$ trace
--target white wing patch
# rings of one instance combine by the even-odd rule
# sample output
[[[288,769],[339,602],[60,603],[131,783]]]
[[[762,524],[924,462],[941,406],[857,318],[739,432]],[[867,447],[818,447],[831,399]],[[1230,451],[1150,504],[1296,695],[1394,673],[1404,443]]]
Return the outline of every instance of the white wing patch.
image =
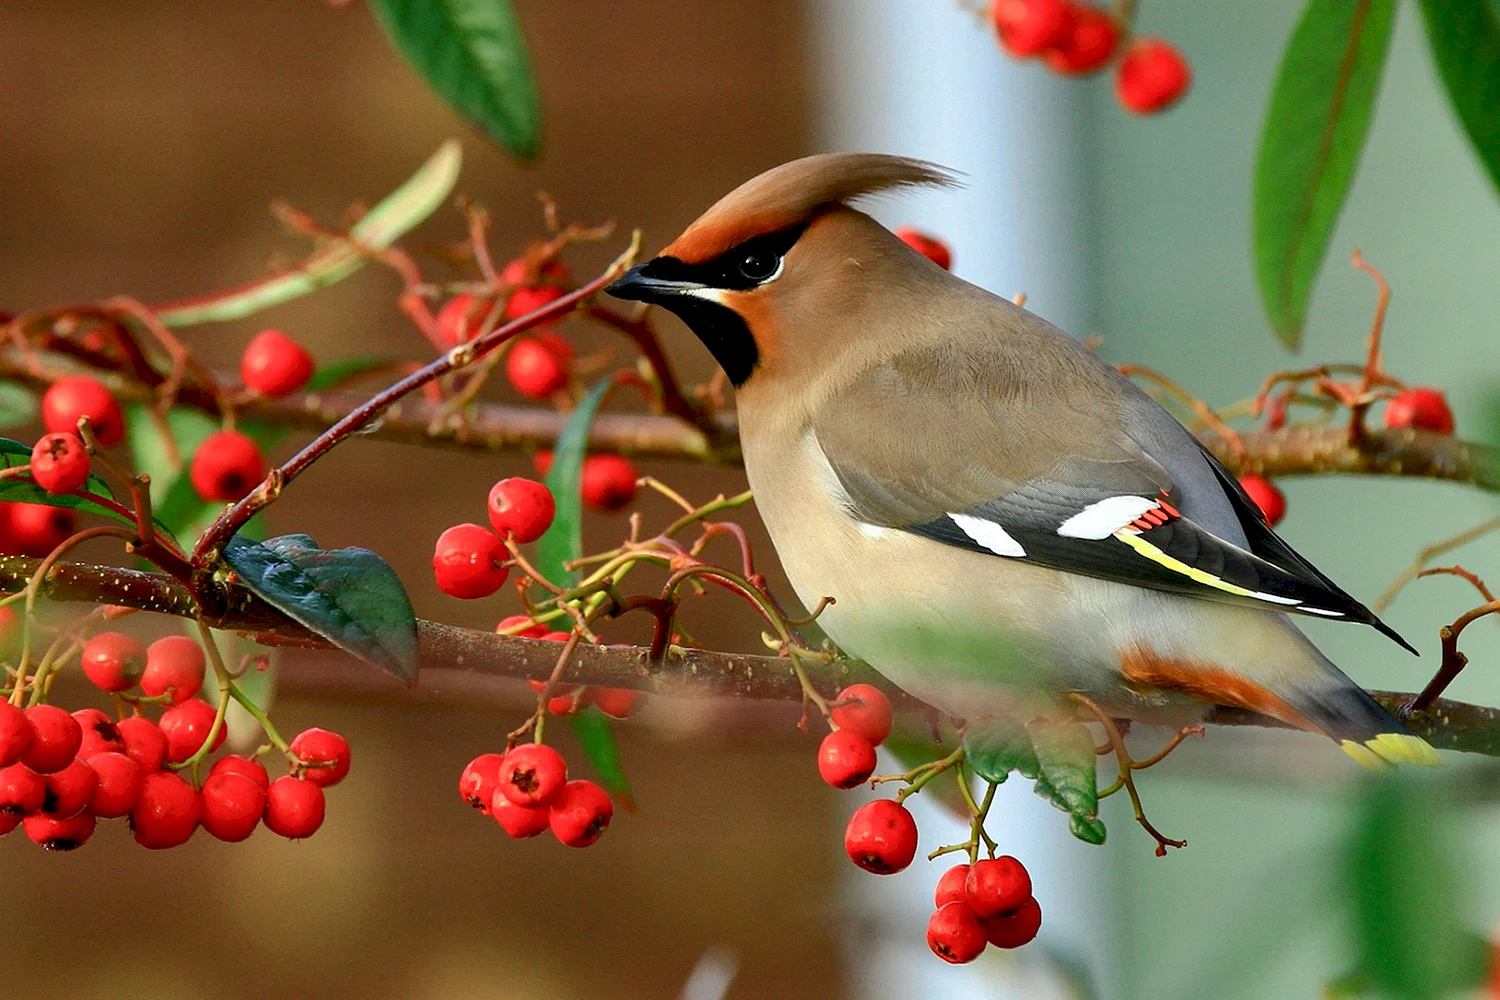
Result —
[[[1022,546],[999,525],[994,522],[959,513],[946,514],[967,536],[977,544],[997,555],[1016,558],[1024,558],[1027,554]]]
[[[883,527],[865,522],[858,522],[858,530],[864,536],[872,540],[879,540],[884,538],[888,531]]]
[[[1091,540],[1103,540],[1113,535],[1150,510],[1159,509],[1160,505],[1157,501],[1144,497],[1131,495],[1121,495],[1107,498],[1089,505],[1063,522],[1056,531],[1059,536]]]
[[[1347,617],[1345,613],[1337,611],[1312,607],[1307,605],[1302,605],[1298,610],[1311,614],[1328,617],[1334,617],[1338,618]]]

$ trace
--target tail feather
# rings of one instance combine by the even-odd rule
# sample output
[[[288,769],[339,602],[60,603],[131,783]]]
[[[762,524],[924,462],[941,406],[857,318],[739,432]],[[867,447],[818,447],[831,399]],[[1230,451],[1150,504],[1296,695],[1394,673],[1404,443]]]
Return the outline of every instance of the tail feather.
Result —
[[[1328,688],[1301,699],[1288,699],[1324,733],[1336,741],[1349,756],[1366,768],[1379,771],[1387,770],[1399,763],[1427,766],[1442,766],[1443,761],[1426,741],[1410,732],[1408,728],[1360,687],[1348,681],[1344,686]]]

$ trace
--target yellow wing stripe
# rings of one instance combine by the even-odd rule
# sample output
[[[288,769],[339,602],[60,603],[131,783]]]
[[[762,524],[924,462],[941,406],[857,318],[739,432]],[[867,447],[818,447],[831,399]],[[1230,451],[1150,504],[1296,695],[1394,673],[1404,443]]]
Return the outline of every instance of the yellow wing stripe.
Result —
[[[1419,737],[1405,734],[1385,733],[1361,743],[1347,739],[1340,742],[1341,748],[1360,765],[1374,771],[1389,771],[1398,763],[1435,767],[1444,765],[1443,760],[1427,742]]]
[[[1191,566],[1169,555],[1140,536],[1122,530],[1115,533],[1114,537],[1130,546],[1143,556],[1159,564],[1196,582],[1236,596],[1258,598],[1256,592],[1230,583],[1208,572]]]

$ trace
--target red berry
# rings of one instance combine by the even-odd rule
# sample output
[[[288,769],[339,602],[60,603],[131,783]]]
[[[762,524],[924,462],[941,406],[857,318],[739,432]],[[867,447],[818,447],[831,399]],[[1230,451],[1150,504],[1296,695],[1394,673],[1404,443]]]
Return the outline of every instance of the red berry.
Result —
[[[0,503],[0,546],[6,553],[37,557],[45,557],[75,532],[75,516],[72,510],[40,504],[17,502]]]
[[[831,709],[831,720],[842,730],[847,730],[863,737],[873,745],[878,746],[889,734],[893,720],[893,711],[890,701],[882,691],[868,684],[859,683],[846,687],[835,700],[836,707]]]
[[[288,775],[273,781],[266,796],[265,824],[272,832],[289,839],[301,839],[309,837],[321,827],[325,814],[325,800],[323,788],[311,782]]]
[[[0,769],[0,814],[18,816],[34,814],[42,808],[46,794],[45,778],[23,764],[19,763]]]
[[[532,743],[517,746],[506,755],[501,771],[500,791],[508,799],[518,805],[531,807],[549,804],[567,783],[567,769],[565,760],[558,751],[548,745]]]
[[[259,824],[267,804],[267,791],[252,778],[234,771],[222,771],[217,774],[211,774],[205,781],[201,792],[203,805],[201,822],[204,830],[217,839],[226,842],[239,842],[248,838]]]
[[[818,767],[820,775],[825,782],[839,789],[850,789],[862,784],[873,773],[876,766],[876,756],[874,748],[868,740],[849,730],[840,729],[830,733],[822,740],[818,755]]]
[[[91,638],[83,648],[80,660],[83,671],[90,681],[102,690],[113,693],[128,690],[139,683],[146,668],[146,650],[135,638],[118,632],[102,632]]]
[[[435,547],[433,559],[434,578],[439,589],[450,596],[463,599],[476,599],[493,595],[506,581],[509,571],[505,564],[509,554],[501,538],[487,529],[472,523],[464,523],[449,528],[440,535]]]
[[[88,708],[71,714],[80,727],[82,735],[79,748],[75,754],[78,759],[87,761],[97,754],[108,752],[125,752],[120,733],[114,719],[98,709]]]
[[[966,894],[965,883],[969,870],[969,864],[958,864],[948,869],[940,879],[936,887],[934,896],[935,906],[940,909],[947,903],[957,901],[966,902]]]
[[[243,498],[259,485],[266,475],[265,461],[254,441],[244,434],[229,429],[211,434],[199,447],[191,461],[189,471],[192,484],[202,498],[211,501],[235,502]]]
[[[522,839],[533,837],[549,829],[550,823],[550,811],[546,806],[529,807],[517,805],[502,793],[497,793],[492,802],[489,812],[511,838]]]
[[[542,449],[533,453],[532,458],[533,465],[538,476],[546,478],[553,464],[553,451],[546,449]]]
[[[167,709],[161,717],[160,726],[167,740],[167,757],[171,763],[182,763],[197,754],[207,739],[215,721],[217,713],[215,707],[199,699],[190,699]],[[217,750],[224,740],[226,727],[221,724],[209,752]]]
[[[1385,413],[1385,421],[1388,428],[1413,428],[1426,430],[1445,435],[1452,435],[1455,429],[1455,420],[1442,391],[1424,387],[1403,391],[1387,402]]]
[[[1287,510],[1287,503],[1283,493],[1269,480],[1257,475],[1247,474],[1239,478],[1240,485],[1261,511],[1263,518],[1269,526],[1274,527],[1284,518]]]
[[[1187,61],[1175,46],[1165,40],[1147,37],[1136,39],[1128,48],[1118,67],[1115,88],[1117,98],[1123,107],[1135,114],[1148,114],[1162,110],[1174,103],[1185,93],[1191,82],[1191,72]]]
[[[208,772],[209,779],[220,774],[238,774],[251,779],[264,791],[269,788],[270,780],[265,767],[256,760],[239,755],[230,754],[223,757],[216,761]]]
[[[505,359],[507,376],[512,385],[521,395],[534,400],[545,399],[566,386],[568,379],[568,369],[564,360],[553,350],[539,340],[527,337],[519,339],[513,344]]]
[[[467,294],[458,294],[449,299],[438,312],[436,319],[437,331],[442,342],[450,349],[475,338],[481,331],[481,326],[490,308],[490,301]]]
[[[326,766],[307,767],[304,774],[306,780],[322,787],[332,786],[342,781],[348,773],[350,765],[350,747],[348,741],[340,734],[319,728],[312,728],[299,734],[290,744],[290,751],[305,764],[320,763]]]
[[[551,803],[549,809],[549,824],[553,833],[561,843],[571,847],[586,847],[596,842],[609,825],[613,814],[613,805],[608,795],[596,784],[587,780],[572,780],[566,784]]]
[[[87,762],[76,759],[61,770],[44,776],[46,790],[41,813],[59,819],[74,816],[88,807],[94,796],[98,782],[97,775]]]
[[[510,320],[529,314],[557,300],[566,294],[565,289],[552,285],[534,285],[518,288],[512,293],[505,310],[505,319]]]
[[[81,438],[72,433],[52,433],[41,437],[33,448],[29,471],[36,483],[50,493],[58,495],[72,494],[84,486],[89,476],[90,460]]]
[[[0,701],[0,767],[6,767],[18,761],[29,747],[33,738],[32,729],[24,712],[8,702]]]
[[[535,623],[531,617],[526,615],[511,615],[501,620],[496,627],[496,633],[505,633],[532,638],[539,638],[547,633],[549,628],[544,624]]]
[[[90,806],[91,811],[99,818],[115,818],[127,815],[133,810],[139,798],[144,781],[144,773],[138,764],[124,753],[116,752],[104,752],[91,757],[88,763],[97,776],[97,784]]]
[[[276,329],[267,329],[258,334],[246,347],[241,360],[241,377],[247,388],[261,396],[276,397],[285,395],[304,387],[314,372],[314,360],[301,344]]]
[[[918,835],[915,821],[907,810],[893,799],[879,799],[863,805],[851,818],[845,832],[845,851],[853,862],[861,868],[876,874],[893,874],[904,870],[912,861],[917,847]]]
[[[1039,905],[1034,898],[1029,898],[1014,912],[996,917],[981,920],[981,925],[990,944],[1007,949],[1023,946],[1035,938],[1041,925],[1042,914]]]
[[[1057,42],[1067,27],[1068,19],[1064,0],[993,0],[991,15],[1002,46],[1012,55],[1022,59],[1037,56]]]
[[[146,650],[146,664],[140,682],[143,693],[153,697],[170,694],[173,703],[182,703],[198,694],[205,679],[206,659],[204,650],[199,643],[185,636],[172,635],[156,640]]]
[[[0,838],[11,832],[22,823],[24,817],[10,815],[0,812]]]
[[[44,394],[41,405],[43,422],[49,432],[78,434],[78,419],[88,415],[95,436],[101,445],[108,447],[121,441],[124,435],[124,424],[119,404],[112,394],[98,381],[88,376],[71,376],[54,382]]]
[[[547,711],[554,716],[566,716],[574,714],[581,709],[582,703],[576,695],[568,694],[549,698],[547,705]]]
[[[96,827],[95,815],[87,810],[66,818],[58,818],[39,814],[27,817],[24,821],[26,836],[45,850],[62,852],[76,849],[89,839]]]
[[[200,792],[178,774],[166,770],[145,775],[137,804],[129,816],[132,834],[137,843],[146,848],[156,850],[177,847],[189,841],[201,821],[203,804]]]
[[[927,931],[927,941],[934,954],[951,964],[962,964],[972,961],[982,953],[986,945],[986,935],[980,922],[967,905],[959,901],[951,901],[939,907],[929,920]]]
[[[0,657],[19,651],[23,634],[23,621],[21,616],[12,605],[0,605]]]
[[[560,631],[545,631],[539,638],[544,641],[565,642],[572,638],[571,633]],[[564,684],[555,684],[552,689],[557,692],[569,691],[573,690],[574,685]],[[544,682],[532,680],[528,682],[534,691],[541,692],[545,686]]]
[[[623,456],[611,454],[587,456],[581,468],[580,487],[583,502],[593,508],[605,511],[618,511],[629,505],[636,496],[639,473],[631,461]]]
[[[41,775],[56,772],[68,766],[76,756],[82,742],[82,730],[78,722],[64,710],[52,705],[38,705],[24,710],[33,734],[32,743],[21,758],[21,762]]]
[[[486,753],[475,758],[464,768],[459,781],[459,790],[461,798],[475,809],[488,814],[494,797],[498,793],[501,780],[501,771],[505,755],[497,753]]]
[[[634,714],[645,695],[639,690],[611,688],[590,688],[587,699],[605,714],[617,719],[625,719]]]
[[[568,269],[556,258],[543,261],[539,266],[523,257],[510,260],[499,273],[499,281],[503,284],[513,286],[535,285],[543,278],[559,284],[569,281]]]
[[[1113,55],[1122,35],[1120,24],[1110,12],[1086,3],[1067,3],[1068,23],[1058,40],[1044,55],[1048,68],[1062,75],[1080,75],[1095,72],[1104,66]]]
[[[914,250],[944,270],[950,270],[952,260],[951,251],[945,243],[932,236],[911,227],[903,227],[895,230],[895,235]]]
[[[1031,880],[1023,864],[1010,855],[998,858],[981,860],[970,866],[965,882],[965,900],[978,917],[985,919],[1015,911],[1032,896]]]
[[[116,724],[125,753],[140,766],[143,774],[159,771],[165,763],[168,747],[167,737],[155,722],[142,716],[134,716],[122,720]]]
[[[526,478],[514,477],[496,482],[488,496],[489,521],[494,531],[502,537],[512,535],[518,543],[529,543],[541,537],[551,525],[555,512],[555,503],[552,493],[546,485]]]

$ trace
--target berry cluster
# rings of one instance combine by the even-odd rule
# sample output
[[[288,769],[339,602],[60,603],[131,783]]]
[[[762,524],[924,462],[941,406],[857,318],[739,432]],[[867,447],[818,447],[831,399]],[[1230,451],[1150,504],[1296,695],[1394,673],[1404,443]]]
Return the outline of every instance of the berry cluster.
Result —
[[[1036,937],[1041,925],[1041,910],[1032,892],[1031,880],[1023,864],[1010,855],[953,866],[941,877],[935,892],[935,910],[927,925],[927,941],[933,952],[950,963],[961,964],[977,958],[988,944],[1007,949],[1017,948],[1028,943]]]
[[[1106,67],[1124,47],[1115,69],[1115,97],[1126,110],[1138,114],[1152,114],[1166,109],[1182,97],[1192,81],[1188,61],[1174,45],[1160,38],[1130,37],[1129,23],[1116,12],[1075,0],[993,0],[989,14],[1002,47],[1012,56],[1023,59],[1040,58],[1049,70],[1063,76],[1089,75]]]
[[[205,680],[205,654],[201,645],[183,636],[168,636],[144,648],[136,639],[118,632],[101,632],[88,640],[81,652],[81,667],[92,684],[115,697],[125,714],[118,720],[93,707],[72,712],[41,702],[23,710],[10,702],[0,702],[0,836],[22,825],[27,836],[47,850],[73,850],[92,837],[98,819],[127,818],[135,841],[151,850],[184,845],[200,826],[219,841],[238,842],[248,838],[262,821],[273,832],[291,840],[311,836],[324,822],[324,787],[339,783],[349,771],[350,747],[342,735],[321,729],[307,729],[285,747],[292,772],[273,781],[257,756],[225,755],[212,764],[200,786],[191,781],[205,757],[219,748],[225,736],[221,709],[197,697]],[[142,712],[151,705],[166,706],[156,722]]]
[[[510,290],[502,307],[494,298],[463,293],[449,298],[438,311],[436,318],[437,335],[443,347],[450,349],[473,339],[499,323],[514,320],[545,306],[566,294],[568,278],[566,268],[554,258],[536,266],[518,257],[503,268],[498,276],[499,283]],[[519,338],[507,345],[505,361],[507,378],[520,395],[531,400],[548,400],[567,386],[574,364],[574,352],[568,341],[555,330],[543,329]]]
[[[459,779],[459,793],[465,802],[496,821],[510,837],[518,839],[533,837],[549,829],[560,842],[571,847],[585,848],[596,842],[608,827],[613,815],[613,803],[601,787],[585,779],[568,780],[566,761],[556,749],[538,742],[516,746],[505,753],[483,753],[467,764]]]
[[[970,962],[982,952],[987,943],[1006,948],[1020,947],[1035,938],[1042,920],[1025,867],[1013,857],[1005,856],[956,865],[941,878],[936,893],[936,912],[930,920],[927,933],[929,945],[938,956],[952,963]],[[828,707],[828,718],[834,728],[819,746],[818,765],[822,780],[839,789],[851,789],[871,779],[876,767],[875,748],[890,734],[894,709],[882,691],[866,683],[846,687]],[[916,821],[899,799],[877,799],[858,808],[845,830],[845,850],[850,860],[865,871],[886,876],[905,870],[915,858],[918,842]]]
[[[1452,435],[1456,429],[1454,417],[1441,390],[1425,387],[1402,389],[1385,402],[1384,421],[1388,429],[1416,429],[1443,435]],[[1260,509],[1268,525],[1275,527],[1287,513],[1287,501],[1281,490],[1269,479],[1260,475],[1248,474],[1240,477],[1240,485]],[[1278,397],[1267,424],[1273,431],[1285,425],[1285,402]]]

